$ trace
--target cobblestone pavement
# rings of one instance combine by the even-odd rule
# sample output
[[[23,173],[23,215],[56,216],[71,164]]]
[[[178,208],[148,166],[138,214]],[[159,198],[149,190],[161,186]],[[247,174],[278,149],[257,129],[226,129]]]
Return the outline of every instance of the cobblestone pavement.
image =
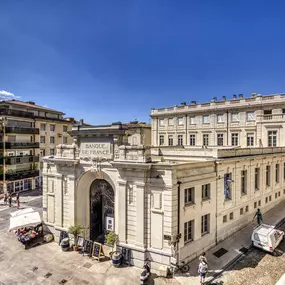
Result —
[[[222,276],[215,280],[212,284],[237,285],[275,285],[277,281],[281,278],[285,271],[285,240],[283,240],[274,254],[275,255],[268,254],[258,249],[254,248],[244,257],[232,266],[225,271]],[[281,228],[281,230],[285,230],[284,224]]]
[[[21,245],[14,234],[8,232],[10,212],[17,210],[15,206],[12,208],[8,208],[0,212],[0,285],[41,284],[66,284],[83,285],[87,284],[118,285],[130,285],[139,284],[139,278],[142,270],[133,267],[119,268],[114,268],[109,261],[101,262],[93,261],[87,256],[83,256],[76,252],[62,252],[57,243],[53,242],[45,244],[26,250]],[[156,278],[152,278],[148,284],[162,285],[167,284],[178,285],[177,281],[173,279]],[[22,207],[32,207],[40,212],[41,208],[41,196],[22,205]]]

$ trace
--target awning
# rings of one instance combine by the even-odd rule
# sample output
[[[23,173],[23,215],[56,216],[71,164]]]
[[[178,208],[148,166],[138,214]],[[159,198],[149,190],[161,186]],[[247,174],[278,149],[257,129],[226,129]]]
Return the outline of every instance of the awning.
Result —
[[[19,228],[30,227],[36,226],[42,223],[41,217],[40,217],[39,213],[35,211],[29,212],[19,213],[24,210],[22,210],[12,213],[11,214],[9,231],[19,229]],[[27,210],[29,209],[24,209]]]
[[[28,213],[34,212],[34,209],[32,208],[26,208],[21,210],[19,210],[11,213],[9,214],[13,217]]]

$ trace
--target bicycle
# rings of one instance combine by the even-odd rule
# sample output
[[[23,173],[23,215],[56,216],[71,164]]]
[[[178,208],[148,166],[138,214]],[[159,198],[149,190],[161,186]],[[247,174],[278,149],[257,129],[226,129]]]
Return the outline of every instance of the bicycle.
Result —
[[[182,261],[180,265],[179,266],[178,261],[176,264],[172,263],[171,264],[172,272],[173,276],[175,272],[176,273],[180,271],[181,273],[185,273],[189,272],[190,268],[190,266],[183,261]]]

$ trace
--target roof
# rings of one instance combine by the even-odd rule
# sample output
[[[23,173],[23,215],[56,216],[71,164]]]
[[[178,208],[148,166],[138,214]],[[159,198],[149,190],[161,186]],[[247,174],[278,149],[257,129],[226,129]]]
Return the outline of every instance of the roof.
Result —
[[[49,108],[41,106],[34,104],[34,102],[26,102],[18,100],[7,100],[5,101],[0,102],[3,103],[8,103],[14,105],[16,105],[24,107],[28,109],[34,109],[46,111],[55,112],[60,114],[64,114],[63,112],[59,111]]]
[[[267,224],[263,224],[261,225],[257,228],[256,228],[255,232],[259,234],[259,235],[266,236],[274,229],[274,226],[266,225]]]

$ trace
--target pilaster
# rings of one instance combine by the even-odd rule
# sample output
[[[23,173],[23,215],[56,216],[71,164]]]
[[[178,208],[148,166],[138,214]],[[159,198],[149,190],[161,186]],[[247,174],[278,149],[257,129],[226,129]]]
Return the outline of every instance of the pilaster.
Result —
[[[136,243],[139,247],[140,246],[144,247],[145,243],[144,233],[145,227],[145,213],[144,206],[145,198],[144,200],[145,192],[145,184],[143,183],[135,183],[136,187],[136,192],[137,200],[136,198],[137,208],[137,216],[136,239]]]
[[[127,182],[123,180],[119,180],[118,183],[119,188],[117,194],[118,198],[116,207],[117,209],[117,214],[118,214],[115,222],[116,224],[116,230],[119,236],[119,241],[125,243],[126,241],[126,225],[127,221],[126,202],[127,199],[126,194],[126,188]]]

